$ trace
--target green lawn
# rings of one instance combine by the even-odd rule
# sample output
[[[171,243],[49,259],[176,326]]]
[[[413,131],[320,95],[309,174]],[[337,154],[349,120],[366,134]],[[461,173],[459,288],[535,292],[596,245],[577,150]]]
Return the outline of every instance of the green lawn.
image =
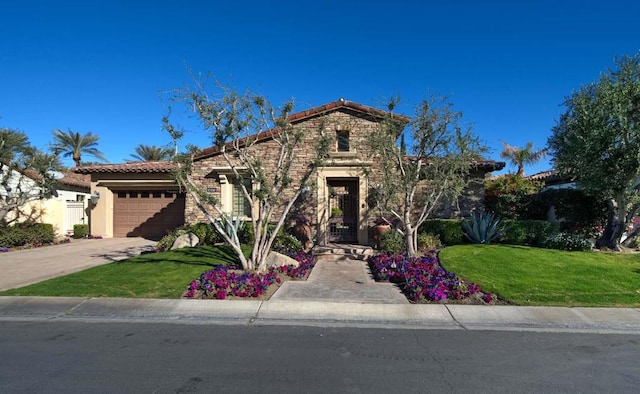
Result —
[[[0,295],[43,296],[106,297],[157,298],[180,298],[191,281],[217,264],[225,264],[237,262],[237,257],[230,247],[224,245],[181,249],[174,251],[141,255],[137,257],[92,268],[25,287],[1,292]],[[247,248],[245,255],[250,252]]]
[[[515,304],[522,305],[629,307],[640,307],[640,254],[629,254],[594,252],[569,252],[520,246],[498,245],[460,245],[446,248],[440,254],[440,260],[445,268],[463,278],[481,285],[483,290],[493,292]]]

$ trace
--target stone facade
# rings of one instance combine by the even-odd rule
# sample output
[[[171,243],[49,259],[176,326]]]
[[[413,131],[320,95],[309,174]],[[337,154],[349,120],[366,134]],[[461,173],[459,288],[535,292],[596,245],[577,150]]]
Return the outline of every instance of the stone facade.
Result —
[[[324,244],[331,241],[329,228],[332,221],[330,209],[332,195],[331,184],[352,183],[357,192],[352,198],[350,206],[357,211],[357,221],[353,241],[363,244],[370,244],[369,228],[376,218],[376,210],[369,206],[368,199],[371,188],[377,184],[375,176],[378,165],[369,148],[366,139],[368,134],[377,132],[383,113],[375,109],[343,100],[292,115],[290,119],[293,126],[303,131],[304,139],[299,145],[291,173],[294,190],[298,188],[316,154],[317,133],[321,127],[333,141],[328,159],[312,178],[309,190],[294,207],[290,215],[292,219],[301,214],[309,218],[316,244]],[[221,201],[224,210],[230,211],[233,203],[229,196],[233,188],[233,173],[222,154],[211,148],[195,158],[191,174],[195,183]],[[434,217],[451,217],[463,215],[482,204],[484,179],[487,168],[481,168],[472,174],[473,180],[457,207],[443,206]],[[277,143],[273,139],[265,138],[251,146],[252,156],[261,157],[268,179],[274,178],[279,150]],[[206,221],[205,216],[191,198],[187,196],[185,214],[185,220],[189,223]],[[348,136],[348,148],[338,143],[339,135]],[[284,206],[293,193],[292,191],[282,202]],[[242,167],[236,157],[234,165]],[[368,177],[362,169],[368,169]],[[280,217],[278,212],[274,218]]]

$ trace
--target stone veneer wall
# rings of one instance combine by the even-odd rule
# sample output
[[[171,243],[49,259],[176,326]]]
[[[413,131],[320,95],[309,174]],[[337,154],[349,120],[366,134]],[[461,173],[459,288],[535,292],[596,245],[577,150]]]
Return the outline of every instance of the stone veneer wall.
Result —
[[[321,116],[313,117],[293,125],[304,130],[304,139],[299,145],[298,152],[291,170],[291,175],[293,179],[293,189],[297,189],[303,177],[308,170],[308,165],[316,156],[317,131],[323,126],[325,131],[334,141],[331,149],[332,153],[327,162],[327,166],[340,166],[346,164],[353,166],[354,162],[358,162],[371,159],[371,154],[366,143],[366,137],[367,133],[375,132],[377,124],[372,118],[344,109]],[[193,166],[192,175],[194,181],[203,188],[211,190],[217,198],[221,197],[221,189],[218,175],[212,170],[216,167],[225,167],[229,165],[221,154],[197,161]],[[256,143],[251,149],[254,155],[261,158],[268,178],[273,179],[280,147],[272,140]],[[317,198],[317,190],[315,190],[315,178],[309,181],[310,190],[300,208],[293,210],[291,216],[304,215],[314,220],[315,216],[315,209]],[[205,216],[195,204],[192,198],[188,196],[186,202],[185,220],[189,223],[194,223],[206,220]],[[339,131],[349,131],[350,137],[350,153],[338,153],[335,141],[335,134]],[[277,213],[275,218],[279,217],[286,202],[286,197],[282,207]],[[241,166],[239,161],[233,164]]]
[[[341,109],[325,115],[321,115],[306,119],[293,125],[304,130],[304,139],[299,146],[295,161],[291,171],[293,182],[293,188],[297,188],[308,169],[308,164],[315,158],[318,129],[323,125],[325,131],[334,141],[326,167],[350,167],[350,176],[357,177],[365,175],[360,168],[365,167],[371,170],[368,179],[369,189],[380,183],[376,176],[377,161],[373,157],[366,141],[367,134],[377,132],[378,124],[375,119],[358,112],[347,109]],[[473,179],[457,205],[446,202],[431,216],[435,218],[446,218],[467,216],[471,210],[481,208],[484,195],[484,172],[478,170],[471,175]],[[217,167],[225,167],[229,165],[221,154],[197,161],[193,166],[192,175],[194,181],[220,198],[221,188],[218,175],[213,169]],[[291,219],[301,215],[311,219],[314,236],[318,226],[316,208],[318,204],[318,192],[316,186],[316,179],[312,178],[309,183],[310,189],[305,198],[293,208],[290,214]],[[262,159],[268,178],[273,178],[280,147],[272,140],[256,143],[251,149]],[[192,198],[187,194],[185,213],[185,222],[192,223],[206,221],[205,216],[195,204]],[[337,152],[335,137],[337,131],[349,131],[350,152]],[[361,211],[362,221],[371,225],[377,216],[377,209],[366,206]],[[282,207],[275,214],[273,219],[278,219],[287,201],[285,197]],[[360,192],[368,196],[369,190],[362,190]],[[242,166],[238,161],[236,165]]]

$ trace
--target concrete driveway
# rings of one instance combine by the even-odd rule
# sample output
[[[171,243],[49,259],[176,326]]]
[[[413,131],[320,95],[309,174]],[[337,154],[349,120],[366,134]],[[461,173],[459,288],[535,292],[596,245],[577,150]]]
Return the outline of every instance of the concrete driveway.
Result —
[[[20,287],[88,268],[139,255],[142,251],[151,250],[157,242],[140,238],[111,238],[109,239],[92,239],[72,240],[71,243],[5,253],[0,253],[0,291]]]

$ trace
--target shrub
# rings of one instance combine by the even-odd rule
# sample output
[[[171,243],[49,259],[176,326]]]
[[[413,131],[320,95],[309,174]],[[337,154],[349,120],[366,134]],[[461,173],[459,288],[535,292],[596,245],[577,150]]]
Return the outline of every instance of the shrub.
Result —
[[[456,219],[431,219],[426,221],[420,226],[419,233],[430,233],[436,235],[438,235],[442,244],[447,246],[456,245],[464,243],[464,237],[461,225],[462,220]]]
[[[435,235],[428,233],[422,233],[418,235],[417,245],[418,243],[418,249],[425,251],[437,250],[442,248],[442,244],[439,237]]]
[[[406,245],[405,240],[402,234],[395,230],[393,230],[383,233],[380,237],[380,250],[385,251],[397,252],[406,250]]]
[[[471,218],[462,222],[462,228],[465,236],[473,243],[488,244],[499,237],[503,231],[500,219],[491,213],[481,212],[474,212]]]
[[[283,249],[284,250],[290,250],[294,252],[302,251],[303,247],[301,241],[297,239],[294,235],[287,233],[281,230],[276,237],[272,245],[272,249],[277,250]]]
[[[254,241],[255,238],[253,224],[251,221],[246,221],[242,227],[240,229],[238,233],[238,237],[241,243],[244,244],[252,245]]]
[[[550,190],[540,193],[541,199],[548,208],[554,208],[556,218],[560,221],[560,230],[566,232],[579,234],[590,237],[595,237],[594,230],[597,227],[606,223],[607,207],[606,203],[603,199],[585,194],[584,191],[576,189],[561,189],[557,190]]]
[[[508,220],[504,222],[505,224],[505,230],[498,242],[515,245],[521,245],[542,246],[545,240],[558,232],[558,224],[551,222],[539,220]]]
[[[27,224],[18,224],[13,226],[0,228],[0,246],[5,247],[12,247],[29,245],[38,246],[44,244],[48,244],[53,242],[55,238],[55,232],[52,224],[32,223]]]
[[[73,226],[73,238],[77,239],[82,238],[83,238],[89,235],[89,225],[87,224],[77,224]]]
[[[516,219],[540,218],[544,216],[547,211],[538,203],[537,192],[542,186],[542,182],[528,179],[514,174],[508,174],[487,181],[485,185],[485,196],[484,200],[485,210],[503,218]]]
[[[592,241],[588,239],[583,236],[576,234],[558,233],[548,238],[547,238],[543,244],[544,247],[551,249],[556,249],[570,251],[591,251],[593,247]]]
[[[200,223],[193,225],[186,225],[173,230],[158,241],[156,248],[163,250],[168,250],[172,247],[175,242],[177,238],[184,234],[193,233],[199,237],[199,242],[202,242],[202,238],[194,231],[194,227],[200,227],[199,231],[203,232],[204,230],[201,228]]]
[[[190,231],[198,237],[200,241],[199,242],[200,245],[212,245],[216,243],[220,242],[221,238],[213,226],[210,223],[202,222],[194,224],[190,227]]]

